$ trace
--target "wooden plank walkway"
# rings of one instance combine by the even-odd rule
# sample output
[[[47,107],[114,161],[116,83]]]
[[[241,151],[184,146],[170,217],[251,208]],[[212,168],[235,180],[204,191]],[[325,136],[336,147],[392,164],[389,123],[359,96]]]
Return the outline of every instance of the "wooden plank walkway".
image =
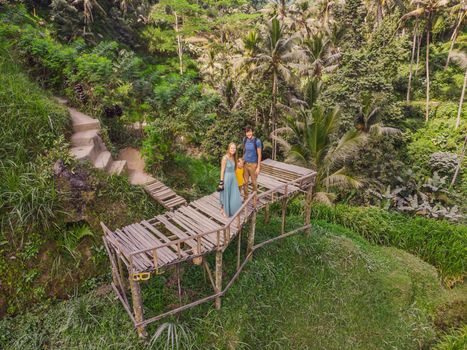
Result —
[[[306,189],[313,184],[315,174],[312,170],[267,159],[262,162],[262,172],[258,178],[258,191],[256,201],[253,194],[245,200],[241,208],[234,216],[227,218],[221,215],[221,208],[218,191],[187,204],[185,200],[178,196],[159,181],[155,181],[146,187],[157,200],[165,201],[166,207],[171,209],[175,206],[180,205],[178,209],[157,216],[113,231],[106,229],[104,239],[122,259],[132,273],[152,272],[185,260],[190,260],[216,250],[225,250],[230,242],[237,234],[243,225],[254,211],[270,203],[286,198]]]
[[[182,205],[186,205],[187,203],[186,199],[180,196],[174,191],[158,180],[154,180],[144,185],[145,190],[147,191],[150,196],[163,205],[166,209],[172,210],[177,207]]]

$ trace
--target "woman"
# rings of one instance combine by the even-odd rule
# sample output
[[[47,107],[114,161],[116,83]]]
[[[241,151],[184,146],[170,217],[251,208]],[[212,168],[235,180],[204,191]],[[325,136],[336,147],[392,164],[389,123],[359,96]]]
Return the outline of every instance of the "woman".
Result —
[[[220,201],[222,208],[222,215],[225,217],[230,217],[238,211],[242,204],[241,197],[235,172],[237,162],[236,143],[230,143],[228,147],[227,152],[222,158],[220,180],[218,189],[220,192]]]

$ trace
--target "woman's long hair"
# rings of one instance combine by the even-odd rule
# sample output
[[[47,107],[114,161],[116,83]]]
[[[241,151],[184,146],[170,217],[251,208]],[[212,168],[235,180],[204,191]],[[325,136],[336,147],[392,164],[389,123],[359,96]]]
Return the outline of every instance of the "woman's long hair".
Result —
[[[237,169],[238,155],[237,149],[237,145],[233,142],[230,142],[227,148],[226,154],[230,159],[230,148],[233,144],[236,148],[236,151],[234,155],[234,163],[235,169]]]

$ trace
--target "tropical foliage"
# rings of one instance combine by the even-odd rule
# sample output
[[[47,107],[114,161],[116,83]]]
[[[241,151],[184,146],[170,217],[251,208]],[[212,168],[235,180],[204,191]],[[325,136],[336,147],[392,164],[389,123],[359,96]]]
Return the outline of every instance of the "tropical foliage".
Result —
[[[113,154],[130,145],[139,148],[146,158],[146,170],[191,200],[213,191],[217,181],[219,160],[229,142],[241,143],[244,127],[251,124],[264,145],[263,156],[304,166],[318,171],[313,196],[315,204],[314,216],[349,228],[374,243],[399,247],[435,265],[448,285],[458,285],[466,275],[463,261],[467,204],[467,131],[465,97],[467,81],[466,0],[321,0],[317,1],[173,0],[98,0],[0,1],[0,142],[0,270],[1,278],[0,313],[14,314],[37,300],[68,296],[71,288],[90,290],[107,277],[103,272],[105,249],[97,238],[100,220],[124,225],[161,211],[139,187],[130,186],[125,177],[109,177],[87,166],[75,163],[68,153],[70,127],[67,114],[50,96],[66,97],[73,106],[101,120],[102,137]],[[228,342],[199,339],[185,328],[168,322],[152,338],[154,348],[178,336],[185,345],[198,341],[203,347],[240,348],[242,340],[257,341],[264,348],[288,346],[297,348],[310,343],[275,343],[267,321],[261,335],[238,333],[237,322],[230,320]],[[417,312],[411,303],[406,320],[423,328],[424,332],[396,323],[405,336],[398,342],[396,329],[387,344],[400,349],[416,338],[420,347],[431,347],[440,334],[433,334],[430,327],[412,318]],[[329,260],[322,246],[323,259],[314,253],[319,244],[302,248],[318,256],[309,261],[327,267],[327,261],[348,267],[347,260]],[[350,265],[372,272],[373,263],[361,265],[362,251],[347,253],[357,260]],[[70,309],[62,312],[92,314],[85,306],[70,304]],[[24,344],[44,345],[41,339],[25,337]],[[58,334],[81,327],[69,322]],[[291,205],[296,214],[303,209],[301,200]],[[14,348],[24,343],[12,344],[0,335],[2,343]],[[329,343],[327,337],[321,343],[331,348],[344,343]],[[374,341],[355,346],[375,348]],[[133,346],[133,339],[124,339],[125,345]],[[461,332],[450,342],[457,345]],[[73,339],[67,345],[85,344]]]

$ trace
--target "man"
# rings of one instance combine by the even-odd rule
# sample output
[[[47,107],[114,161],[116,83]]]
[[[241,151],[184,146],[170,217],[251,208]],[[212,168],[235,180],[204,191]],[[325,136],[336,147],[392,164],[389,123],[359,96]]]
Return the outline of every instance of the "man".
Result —
[[[249,197],[248,196],[248,191],[249,179],[251,176],[253,191],[257,191],[257,177],[260,172],[260,166],[262,158],[262,146],[261,141],[254,136],[253,129],[249,126],[245,128],[246,137],[243,140],[243,149],[244,171],[244,190],[245,198]]]

